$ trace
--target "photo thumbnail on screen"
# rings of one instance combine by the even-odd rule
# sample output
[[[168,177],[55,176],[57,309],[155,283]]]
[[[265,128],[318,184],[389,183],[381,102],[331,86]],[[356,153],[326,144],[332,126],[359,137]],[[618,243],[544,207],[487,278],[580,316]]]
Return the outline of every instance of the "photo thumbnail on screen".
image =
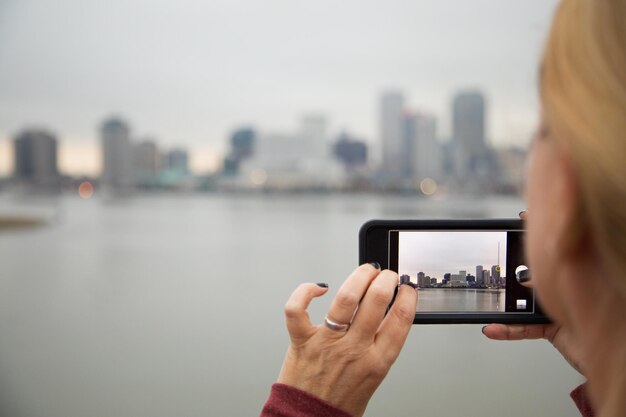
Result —
[[[390,232],[390,262],[396,267],[401,279],[408,280],[416,284],[419,290],[419,299],[417,312],[458,313],[492,313],[505,312],[532,313],[534,309],[534,298],[531,290],[520,285],[515,278],[515,271],[518,266],[523,265],[522,236],[520,231],[465,231],[404,230]]]

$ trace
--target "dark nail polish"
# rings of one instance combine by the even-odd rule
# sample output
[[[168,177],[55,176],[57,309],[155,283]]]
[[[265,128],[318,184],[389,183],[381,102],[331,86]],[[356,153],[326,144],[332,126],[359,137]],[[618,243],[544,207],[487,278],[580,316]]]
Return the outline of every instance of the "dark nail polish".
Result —
[[[483,326],[481,329],[481,331],[484,335],[485,333],[485,328],[488,326]]]
[[[320,282],[315,285],[318,285],[320,287],[324,288],[328,288],[329,287],[328,283]]]
[[[410,281],[410,280],[408,277],[403,275],[400,279],[400,285],[407,285],[415,289],[417,289],[417,284]]]
[[[370,265],[371,265],[375,268],[379,270],[381,269],[381,267],[379,263],[377,262],[371,262]]]

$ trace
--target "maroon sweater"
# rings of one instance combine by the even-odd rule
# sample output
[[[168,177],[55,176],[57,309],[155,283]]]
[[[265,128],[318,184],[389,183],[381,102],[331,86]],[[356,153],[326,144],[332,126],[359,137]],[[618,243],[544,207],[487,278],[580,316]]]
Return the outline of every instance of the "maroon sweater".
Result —
[[[262,411],[260,417],[351,417],[351,415],[318,398],[313,395],[299,389],[284,384],[276,383],[272,385],[271,394]],[[585,383],[576,388],[570,395],[576,404],[583,417],[594,417],[594,413],[585,391]]]

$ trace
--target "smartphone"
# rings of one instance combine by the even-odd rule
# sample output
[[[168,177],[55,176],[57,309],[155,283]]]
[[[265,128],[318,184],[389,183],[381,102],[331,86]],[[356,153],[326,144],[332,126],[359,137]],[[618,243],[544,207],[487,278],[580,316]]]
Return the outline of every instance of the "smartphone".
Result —
[[[376,261],[384,268],[396,271],[402,280],[409,280],[417,285],[419,293],[418,304],[414,322],[438,324],[451,323],[548,323],[549,319],[542,310],[533,291],[520,283],[530,276],[524,256],[524,233],[522,220],[517,219],[490,219],[484,220],[371,220],[361,227],[359,235],[359,264]]]

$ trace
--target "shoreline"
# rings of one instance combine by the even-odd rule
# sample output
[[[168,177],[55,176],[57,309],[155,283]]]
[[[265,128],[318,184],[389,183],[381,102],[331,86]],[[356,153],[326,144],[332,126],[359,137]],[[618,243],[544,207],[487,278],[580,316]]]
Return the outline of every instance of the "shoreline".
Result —
[[[46,225],[47,222],[41,218],[27,216],[13,215],[0,215],[0,231],[7,230],[15,230],[19,229],[40,227]]]

